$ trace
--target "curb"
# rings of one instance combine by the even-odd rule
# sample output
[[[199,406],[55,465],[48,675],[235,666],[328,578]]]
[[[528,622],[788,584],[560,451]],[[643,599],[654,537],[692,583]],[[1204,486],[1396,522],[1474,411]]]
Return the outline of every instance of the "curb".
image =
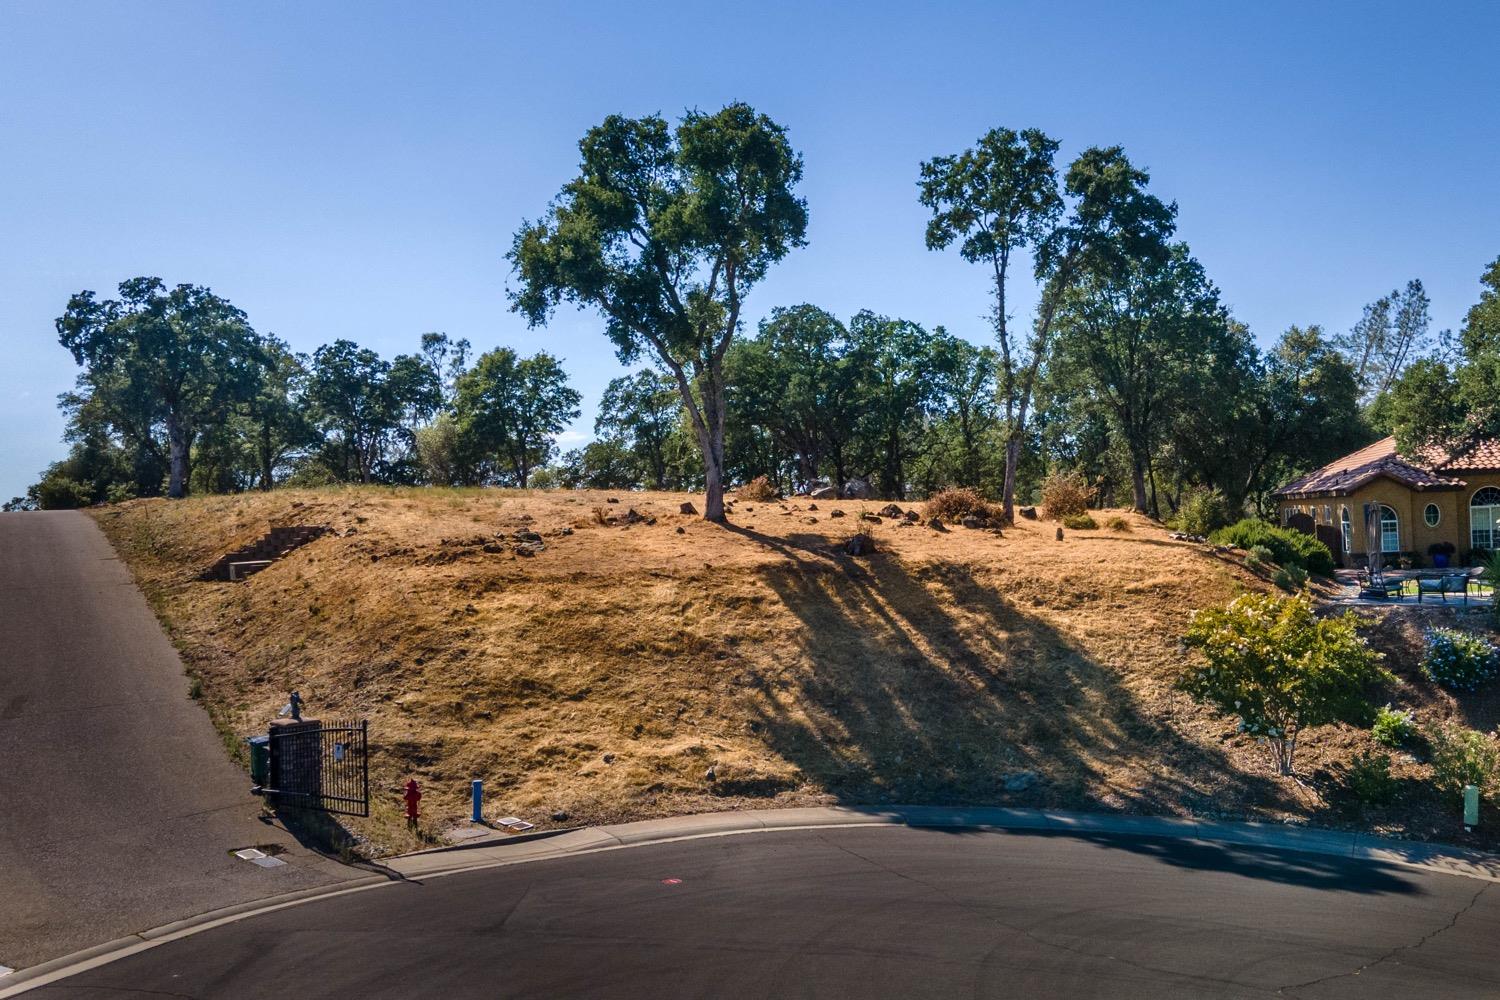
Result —
[[[0,979],[0,1000],[15,996],[158,945],[253,916],[325,898],[397,884],[531,862],[691,840],[756,833],[852,827],[884,827],[989,831],[1024,831],[1079,836],[1117,836],[1167,839],[1293,851],[1396,865],[1437,874],[1500,882],[1500,856],[1450,845],[1395,840],[1366,834],[1268,824],[998,807],[895,806],[891,807],[818,807],[710,813],[605,826],[541,832],[497,840],[447,846],[392,858],[385,865],[393,876],[371,875],[332,886],[314,887],[206,912],[25,968]]]

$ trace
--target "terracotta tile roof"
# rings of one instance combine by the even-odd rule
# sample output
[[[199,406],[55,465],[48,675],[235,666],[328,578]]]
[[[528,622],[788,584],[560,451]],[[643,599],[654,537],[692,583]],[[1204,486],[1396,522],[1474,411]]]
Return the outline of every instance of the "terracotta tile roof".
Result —
[[[1500,471],[1500,439],[1490,439],[1480,438],[1458,447],[1446,461],[1436,467],[1444,472]]]
[[[1288,483],[1273,493],[1277,498],[1315,494],[1346,494],[1378,477],[1385,476],[1416,489],[1462,488],[1465,484],[1462,480],[1442,473],[1472,467],[1467,465],[1453,465],[1443,460],[1441,451],[1425,448],[1422,455],[1403,457],[1398,454],[1394,437],[1387,437]],[[1500,442],[1483,442],[1485,461],[1492,457],[1497,464],[1489,467],[1500,468]]]

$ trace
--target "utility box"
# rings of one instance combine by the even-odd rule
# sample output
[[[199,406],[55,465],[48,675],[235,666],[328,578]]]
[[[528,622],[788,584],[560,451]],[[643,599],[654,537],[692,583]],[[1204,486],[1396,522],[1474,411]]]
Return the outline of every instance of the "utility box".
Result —
[[[245,740],[249,750],[251,780],[254,786],[261,787],[268,783],[270,770],[269,749],[270,737],[265,735],[250,737]]]

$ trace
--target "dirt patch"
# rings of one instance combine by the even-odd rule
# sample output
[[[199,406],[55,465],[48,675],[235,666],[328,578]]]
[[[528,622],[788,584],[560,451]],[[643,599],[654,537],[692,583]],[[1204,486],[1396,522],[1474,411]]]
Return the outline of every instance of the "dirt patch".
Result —
[[[422,782],[424,820],[440,825],[464,817],[469,779],[485,778],[488,809],[552,827],[719,809],[836,803],[995,803],[1370,826],[1401,834],[1461,839],[1461,830],[1422,793],[1423,764],[1401,764],[1411,796],[1376,816],[1340,805],[1337,770],[1369,736],[1338,726],[1312,734],[1302,762],[1308,785],[1275,778],[1263,750],[1171,688],[1185,654],[1179,641],[1192,609],[1268,585],[1227,554],[1170,538],[1155,523],[1123,511],[1131,531],[1071,531],[1059,542],[1052,523],[1022,520],[1002,533],[953,525],[943,532],[876,514],[881,502],[840,501],[847,518],[809,516],[810,500],[737,502],[725,527],[682,512],[696,498],[680,494],[563,492],[353,488],[121,504],[94,512],[167,624],[217,721],[242,736],[261,731],[294,688],[307,699],[309,716],[370,718],[373,792],[391,815],[408,776]],[[195,572],[281,523],[325,523],[332,529],[240,584],[196,582]],[[1414,678],[1408,625],[1387,618],[1375,630],[1403,684],[1388,697],[1430,713],[1493,721],[1494,706],[1457,703]],[[850,557],[845,544],[859,531],[874,539],[874,552]]]

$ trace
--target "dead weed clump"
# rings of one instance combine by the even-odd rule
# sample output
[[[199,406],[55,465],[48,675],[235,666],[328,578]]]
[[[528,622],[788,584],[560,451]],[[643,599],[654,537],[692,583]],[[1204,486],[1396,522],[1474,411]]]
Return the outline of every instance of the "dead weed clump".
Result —
[[[1080,473],[1072,472],[1050,474],[1042,485],[1042,508],[1044,517],[1053,520],[1060,520],[1067,517],[1085,515],[1095,492]]]
[[[967,516],[971,516],[995,520],[999,515],[998,509],[985,500],[977,491],[969,488],[947,488],[933,494],[925,503],[925,512],[929,518],[937,517],[950,522],[956,522]]]
[[[737,492],[737,498],[745,500],[763,502],[777,501],[781,498],[780,492],[772,485],[767,476],[761,475],[753,479],[741,487]]]

